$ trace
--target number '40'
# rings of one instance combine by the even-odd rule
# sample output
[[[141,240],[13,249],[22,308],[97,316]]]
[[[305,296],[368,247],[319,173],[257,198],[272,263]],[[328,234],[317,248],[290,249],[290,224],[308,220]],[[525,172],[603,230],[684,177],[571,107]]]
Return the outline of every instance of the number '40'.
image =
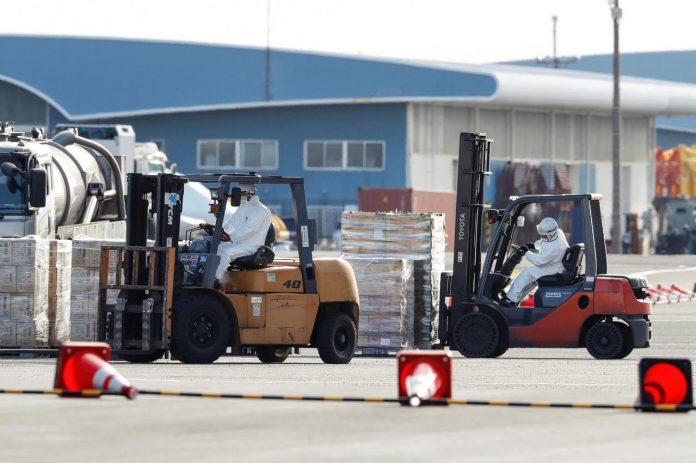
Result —
[[[283,286],[287,288],[291,288],[295,289],[300,288],[301,285],[301,281],[299,280],[287,280],[283,282]]]

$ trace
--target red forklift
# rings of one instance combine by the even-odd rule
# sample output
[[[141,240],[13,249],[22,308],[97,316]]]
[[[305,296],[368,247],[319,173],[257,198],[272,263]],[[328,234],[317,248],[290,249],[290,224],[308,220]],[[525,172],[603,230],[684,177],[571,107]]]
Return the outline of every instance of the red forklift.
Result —
[[[586,348],[596,359],[620,359],[630,354],[634,348],[645,348],[650,346],[652,304],[646,293],[648,283],[646,279],[607,274],[607,257],[600,208],[600,194],[535,195],[512,197],[506,209],[491,209],[484,205],[484,178],[489,175],[490,143],[485,134],[461,133],[459,146],[454,257],[453,271],[441,275],[439,338],[440,346],[448,345],[466,357],[479,358],[494,358],[503,355],[509,347]],[[521,263],[527,250],[522,239],[531,235],[523,229],[526,216],[541,217],[562,209],[566,222],[573,223],[569,232],[569,246],[563,257],[564,272],[539,278],[533,307],[509,307],[500,303],[516,266]],[[494,229],[483,261],[482,235],[485,208],[487,223]]]

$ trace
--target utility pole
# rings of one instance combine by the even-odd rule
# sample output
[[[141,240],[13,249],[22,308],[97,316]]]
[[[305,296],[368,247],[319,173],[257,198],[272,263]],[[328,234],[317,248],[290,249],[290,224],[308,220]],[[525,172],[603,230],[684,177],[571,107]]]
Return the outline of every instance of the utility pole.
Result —
[[[560,68],[561,64],[567,64],[575,62],[579,60],[579,57],[575,56],[565,56],[559,57],[557,53],[557,28],[558,16],[553,14],[552,19],[553,26],[552,27],[552,47],[553,52],[552,56],[548,56],[541,58],[537,58],[537,63],[545,64],[549,64],[556,69]]]
[[[620,85],[620,65],[619,42],[619,23],[622,16],[622,11],[619,5],[619,0],[609,0],[609,4],[613,23],[614,42],[613,61],[613,94],[612,117],[612,169],[613,177],[612,200],[612,252],[620,254],[622,250],[621,233],[622,224],[621,197],[622,184],[621,177],[621,152],[620,148],[621,138],[621,128]]]
[[[265,100],[269,102],[272,98],[271,91],[271,66],[270,29],[271,0],[267,0],[266,7],[266,38],[265,61],[265,73],[264,86]]]

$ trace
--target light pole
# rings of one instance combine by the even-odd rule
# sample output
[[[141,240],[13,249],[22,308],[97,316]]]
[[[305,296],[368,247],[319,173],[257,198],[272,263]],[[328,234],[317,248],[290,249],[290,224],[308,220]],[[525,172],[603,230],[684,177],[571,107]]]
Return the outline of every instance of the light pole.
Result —
[[[619,0],[609,0],[609,4],[613,23],[614,40],[613,63],[613,94],[612,117],[612,167],[613,177],[612,200],[612,252],[617,253],[621,253],[621,230],[622,226],[621,199],[621,153],[620,149],[621,133],[620,90],[620,66],[619,43],[619,22],[623,13],[619,5]]]
[[[564,64],[568,64],[576,62],[579,60],[579,56],[557,56],[557,30],[558,16],[553,14],[552,19],[553,26],[552,29],[552,34],[553,52],[552,56],[548,56],[541,58],[536,59],[537,63],[540,63],[553,66],[551,67],[557,69]]]

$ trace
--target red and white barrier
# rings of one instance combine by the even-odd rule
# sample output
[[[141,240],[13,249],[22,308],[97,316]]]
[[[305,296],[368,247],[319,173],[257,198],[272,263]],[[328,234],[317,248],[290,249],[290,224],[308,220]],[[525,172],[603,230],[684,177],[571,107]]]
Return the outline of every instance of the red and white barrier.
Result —
[[[656,288],[648,288],[646,291],[651,301],[655,304],[675,303],[691,301],[696,298],[696,283],[693,290],[689,291],[675,284],[669,286],[665,286],[658,284]]]

